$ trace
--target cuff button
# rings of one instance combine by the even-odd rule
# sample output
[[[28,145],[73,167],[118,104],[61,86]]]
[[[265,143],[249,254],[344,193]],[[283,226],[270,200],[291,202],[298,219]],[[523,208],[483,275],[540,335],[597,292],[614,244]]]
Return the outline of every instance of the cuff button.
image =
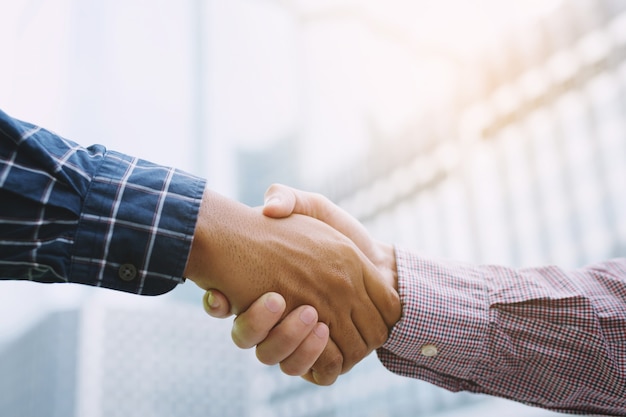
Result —
[[[431,344],[427,344],[421,347],[421,354],[426,357],[433,357],[437,355],[438,354],[438,350],[436,346]]]
[[[134,265],[130,264],[124,264],[119,267],[118,274],[119,278],[125,281],[132,281],[137,275],[137,269]]]

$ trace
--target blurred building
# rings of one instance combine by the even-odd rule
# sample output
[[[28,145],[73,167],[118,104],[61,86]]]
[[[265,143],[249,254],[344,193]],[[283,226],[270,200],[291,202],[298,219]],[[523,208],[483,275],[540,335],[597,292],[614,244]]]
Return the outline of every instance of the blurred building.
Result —
[[[384,369],[374,353],[360,363],[348,373],[340,377],[331,387],[317,387],[307,382],[282,375],[277,368],[267,368],[257,375],[257,379],[264,388],[256,391],[254,402],[256,406],[252,408],[250,417],[387,417],[432,416],[448,410],[464,410],[468,407],[478,403],[481,397],[469,395],[465,393],[453,393],[442,390],[434,390],[426,383],[397,376]]]
[[[0,349],[0,414],[7,417],[35,416],[58,417],[68,417],[75,416],[77,359],[78,345],[78,315],[74,312],[64,312],[51,315],[30,329],[18,339]]]
[[[239,417],[249,415],[250,402],[249,377],[261,367],[248,352],[238,350],[229,339],[230,322],[211,319],[198,307],[165,303],[158,308],[144,309],[121,307],[114,304],[94,303],[80,310],[55,313],[0,350],[0,414],[4,417],[29,417],[168,416],[226,416]]]
[[[292,137],[278,141],[261,150],[250,151],[241,149],[237,153],[237,192],[242,203],[252,206],[260,206],[263,202],[263,193],[270,184],[278,182],[286,183],[296,186],[299,182],[299,160],[296,149],[297,142]]]
[[[479,263],[499,263],[514,266],[529,266],[555,263],[567,268],[626,254],[626,196],[623,191],[626,168],[626,3],[617,1],[564,1],[549,14],[506,31],[486,49],[457,63],[463,70],[463,80],[445,101],[446,105],[421,116],[395,136],[371,128],[366,136],[370,140],[368,153],[324,180],[307,183],[304,188],[319,190],[360,219],[375,237],[434,256]],[[529,415],[553,415],[547,412],[492,398],[451,394],[428,384],[393,377],[370,358],[323,394],[309,384],[270,383],[279,377],[268,372],[268,408],[257,415],[278,416],[407,416],[440,415],[499,415]]]
[[[626,6],[623,2],[581,1],[564,3],[550,15],[504,34],[491,49],[466,64],[466,82],[449,101],[450,106],[403,133],[402,137],[377,137],[370,153],[342,173],[317,186],[365,223],[377,237],[434,255],[475,262],[496,262],[519,266],[555,263],[565,266],[574,266],[625,254],[626,240],[626,197],[622,191],[626,170],[626,62]]]
[[[499,417],[502,410],[481,408],[481,396],[432,389],[427,383],[396,376],[384,369],[373,354],[329,387],[317,387],[303,380],[282,374],[278,368],[261,366],[251,353],[236,349],[228,338],[231,323],[208,318],[199,308],[167,302],[147,308],[121,306],[114,302],[97,301],[82,309],[54,313],[0,350],[0,414],[4,417],[83,417],[147,415],[157,417],[185,416],[282,417],[387,417],[432,416],[463,409],[464,416]],[[508,409],[517,411],[517,416],[544,417],[552,414],[513,403]]]

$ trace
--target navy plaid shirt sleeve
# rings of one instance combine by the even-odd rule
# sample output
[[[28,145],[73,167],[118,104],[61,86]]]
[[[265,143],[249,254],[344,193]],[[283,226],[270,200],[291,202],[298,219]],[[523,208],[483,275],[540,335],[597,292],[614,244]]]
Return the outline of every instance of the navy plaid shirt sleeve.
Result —
[[[452,391],[462,390],[498,396],[557,411],[582,414],[626,415],[626,259],[616,259],[569,272],[556,267],[516,269],[487,265],[477,266],[424,258],[414,253],[397,248],[398,282],[403,308],[403,317],[393,329],[387,343],[377,351],[383,365],[395,373],[424,380]]]
[[[184,280],[182,276],[190,250],[205,181],[184,172],[108,150],[98,145],[86,148],[39,127],[11,118],[0,110],[0,279],[17,279],[44,282],[74,282],[140,294],[153,295],[165,293]]]

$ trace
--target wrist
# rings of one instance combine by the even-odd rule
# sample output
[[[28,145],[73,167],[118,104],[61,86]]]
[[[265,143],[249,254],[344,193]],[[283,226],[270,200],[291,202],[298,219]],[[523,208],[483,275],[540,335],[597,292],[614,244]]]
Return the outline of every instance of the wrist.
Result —
[[[204,193],[200,209],[189,258],[185,272],[187,278],[203,289],[214,289],[219,291],[230,301],[231,311],[235,314],[246,309],[263,291],[257,286],[251,285],[252,272],[264,265],[263,253],[264,231],[261,222],[263,216],[252,208],[207,189]]]
[[[203,289],[213,288],[220,289],[226,276],[224,263],[228,262],[227,258],[230,253],[238,251],[233,246],[232,240],[238,232],[242,216],[241,211],[246,208],[239,203],[210,190],[205,189],[199,210],[190,253],[184,275]]]
[[[389,303],[385,309],[386,321],[389,329],[395,326],[402,316],[402,306],[399,291],[396,255],[395,249],[393,245],[380,242],[376,242],[378,257],[376,264],[387,287],[390,288],[388,302]]]
[[[395,253],[395,249],[393,245],[381,242],[376,242],[379,248],[380,258],[377,263],[377,265],[381,271],[386,282],[389,286],[393,287],[396,292],[398,292],[398,278],[396,258]]]
[[[198,278],[201,276],[200,272],[202,268],[201,261],[206,250],[205,231],[205,224],[208,212],[208,198],[209,200],[208,190],[205,189],[201,202],[195,227],[191,247],[184,272],[184,276],[185,278],[194,282],[199,286]]]

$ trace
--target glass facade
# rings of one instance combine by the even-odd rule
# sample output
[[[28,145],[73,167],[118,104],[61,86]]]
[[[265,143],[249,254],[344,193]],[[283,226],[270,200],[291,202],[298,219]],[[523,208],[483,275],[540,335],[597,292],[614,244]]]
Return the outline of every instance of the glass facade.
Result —
[[[118,301],[94,302],[87,308],[57,313],[51,315],[0,350],[0,415],[7,417],[91,417],[144,415],[157,417],[214,415],[238,417],[250,415],[252,375],[263,368],[249,352],[236,349],[229,339],[230,323],[226,321],[208,321],[205,312],[188,305],[165,303],[149,306],[120,306]]]
[[[0,348],[0,414],[7,417],[59,417],[76,416],[76,406],[77,394],[76,390],[78,313],[74,312],[59,312],[50,315],[27,331],[17,340]]]
[[[341,185],[342,178],[331,178],[324,191],[367,224],[379,237],[434,255],[477,262],[493,262],[522,266],[556,263],[563,266],[574,266],[619,255],[626,239],[623,216],[624,198],[620,188],[623,183],[626,154],[624,99],[624,16],[614,9],[618,5],[601,2],[565,2],[544,20],[540,39],[534,41],[505,35],[491,51],[491,56],[503,57],[496,63],[488,60],[481,62],[486,71],[475,71],[485,80],[468,79],[467,83],[485,86],[481,94],[466,100],[459,110],[449,107],[447,116],[455,131],[454,135],[440,139],[434,147],[415,151],[415,145],[405,146],[405,162],[391,166],[375,175],[370,167],[378,160],[389,161],[391,156],[381,152],[348,168],[360,178]],[[414,130],[414,141],[421,141],[425,128]],[[379,184],[386,184],[385,202],[380,200]],[[404,142],[388,140],[401,149]],[[467,92],[476,86],[460,89]]]

